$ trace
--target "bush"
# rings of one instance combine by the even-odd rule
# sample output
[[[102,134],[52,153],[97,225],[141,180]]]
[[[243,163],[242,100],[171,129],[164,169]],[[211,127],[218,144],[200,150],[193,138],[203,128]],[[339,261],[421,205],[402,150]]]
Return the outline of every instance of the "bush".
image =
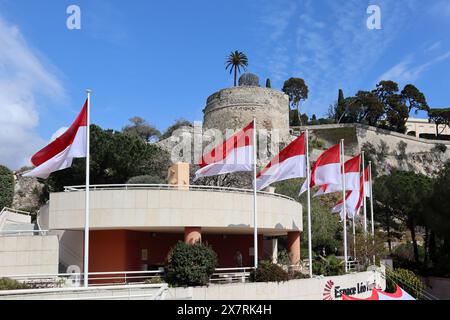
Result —
[[[337,259],[336,256],[332,255],[326,258],[322,256],[318,256],[320,257],[314,261],[313,262],[313,273],[317,275],[332,276],[341,275],[345,273],[344,266],[344,261],[342,260]]]
[[[280,266],[269,261],[261,261],[258,266],[258,268],[251,273],[250,278],[251,282],[284,282],[289,280],[289,276],[287,272]]]
[[[386,271],[386,292],[395,293],[396,285],[397,284],[410,294],[417,299],[420,299],[425,288],[424,283],[416,276],[414,272],[406,269],[397,269],[393,270],[388,268]]]
[[[163,179],[158,176],[154,175],[139,175],[141,176],[137,176],[130,178],[127,182],[127,184],[164,184],[165,182]]]
[[[14,189],[14,178],[12,173],[7,167],[0,165],[0,211],[5,207],[10,207],[13,201]]]
[[[25,289],[29,289],[30,287],[29,285],[22,283],[19,282],[15,280],[7,278],[0,278],[0,291],[3,290],[12,290]]]
[[[177,286],[200,286],[208,284],[210,276],[212,275],[217,265],[217,256],[210,246],[200,243],[190,245],[182,242],[178,242],[169,254],[166,269],[166,280],[170,285]]]
[[[144,284],[157,284],[164,283],[163,279],[161,277],[157,276],[144,280]]]
[[[407,160],[407,156],[406,151],[407,143],[403,142],[405,141],[400,141],[397,145],[398,149],[398,153],[396,153],[396,159],[400,161]]]
[[[445,153],[447,150],[447,146],[445,144],[439,143],[437,144],[433,147],[431,151],[434,152],[438,152]]]

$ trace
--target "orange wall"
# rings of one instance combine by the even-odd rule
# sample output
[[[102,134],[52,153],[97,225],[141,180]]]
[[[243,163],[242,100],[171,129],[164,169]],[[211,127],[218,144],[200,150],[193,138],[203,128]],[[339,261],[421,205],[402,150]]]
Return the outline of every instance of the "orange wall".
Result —
[[[90,231],[90,238],[89,271],[94,272],[129,271],[141,269],[141,263],[147,263],[150,267],[154,266],[163,265],[171,248],[179,241],[184,241],[184,234],[158,233],[144,232],[124,230],[103,230],[101,231]],[[238,249],[242,254],[244,267],[253,266],[253,256],[249,256],[249,248],[253,246],[253,235],[227,235],[225,239],[222,235],[203,234],[202,239],[203,243],[208,243],[218,255],[218,259],[219,267],[236,267],[236,263],[234,257]],[[263,237],[261,234],[258,238],[259,256],[263,257]],[[141,261],[141,249],[148,249],[148,261]]]

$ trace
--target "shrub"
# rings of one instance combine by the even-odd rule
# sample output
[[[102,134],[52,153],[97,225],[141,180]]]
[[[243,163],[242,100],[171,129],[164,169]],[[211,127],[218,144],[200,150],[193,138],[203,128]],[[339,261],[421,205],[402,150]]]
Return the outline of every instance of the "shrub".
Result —
[[[416,276],[414,272],[406,269],[397,269],[393,270],[388,268],[386,271],[386,291],[391,293],[395,292],[396,284],[397,284],[405,290],[410,294],[417,299],[420,299],[425,288],[424,283]]]
[[[398,149],[398,153],[396,153],[396,156],[397,160],[402,161],[407,159],[406,149],[407,145],[408,144],[403,141],[400,141],[397,145]]]
[[[12,279],[6,278],[0,278],[0,291],[3,290],[12,290],[25,289],[29,289],[30,287],[29,285],[22,283]]]
[[[267,78],[266,81],[266,88],[271,88],[271,82],[269,78]]]
[[[145,284],[157,284],[164,283],[163,279],[159,276],[155,276],[145,280],[144,283]]]
[[[445,144],[439,143],[437,144],[433,147],[431,151],[434,152],[438,152],[445,153],[447,150],[447,146]]]
[[[287,272],[280,266],[269,261],[261,261],[258,266],[258,268],[251,273],[250,278],[251,282],[283,282],[289,280],[289,276]]]
[[[174,247],[169,254],[166,269],[166,280],[170,285],[177,286],[197,286],[206,285],[209,281],[210,277],[214,271],[217,265],[217,256],[210,246],[201,243],[197,243],[192,245],[186,244],[182,242],[178,242]]]
[[[12,203],[13,199],[14,191],[14,178],[12,173],[7,167],[0,165],[0,210],[1,210],[5,207],[10,207]]]
[[[165,182],[163,179],[155,175],[139,175],[141,176],[137,176],[130,178],[127,182],[127,184],[164,184]]]
[[[344,261],[342,260],[337,259],[336,256],[332,255],[326,258],[322,256],[321,256],[313,262],[313,273],[318,275],[331,276],[341,275],[345,273],[344,270]]]
[[[379,149],[376,154],[377,159],[379,162],[383,162],[387,157],[389,154],[389,148],[386,142],[382,140],[381,140],[379,145]]]

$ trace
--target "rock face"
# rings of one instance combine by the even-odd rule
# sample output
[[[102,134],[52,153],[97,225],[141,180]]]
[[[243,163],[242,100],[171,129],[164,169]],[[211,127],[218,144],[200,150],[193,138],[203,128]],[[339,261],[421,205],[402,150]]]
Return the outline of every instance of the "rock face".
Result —
[[[357,154],[362,150],[369,150],[377,167],[379,175],[389,174],[395,168],[407,171],[411,171],[431,176],[437,171],[441,169],[445,162],[450,160],[450,141],[441,141],[427,140],[406,135],[381,129],[357,124],[342,124],[335,125],[308,126],[312,137],[323,142],[323,150],[334,144],[339,143],[340,139],[345,139],[345,150],[346,158]],[[446,146],[446,150],[440,150],[439,145]],[[310,158],[315,161],[314,154]]]
[[[253,120],[254,116],[257,121],[257,128],[269,130],[275,129],[279,130],[282,140],[289,140],[289,100],[287,95],[282,92],[268,88],[263,88],[256,86],[242,86],[240,87],[226,88],[211,95],[207,100],[207,104],[203,111],[204,113],[204,120],[203,125],[204,129],[216,129],[221,130],[224,134],[227,130],[233,130],[240,129]]]
[[[27,211],[34,211],[39,209],[40,205],[40,197],[43,191],[43,184],[38,182],[38,180],[34,178],[23,177],[19,174],[15,174],[15,182],[13,204],[13,209],[19,209]]]

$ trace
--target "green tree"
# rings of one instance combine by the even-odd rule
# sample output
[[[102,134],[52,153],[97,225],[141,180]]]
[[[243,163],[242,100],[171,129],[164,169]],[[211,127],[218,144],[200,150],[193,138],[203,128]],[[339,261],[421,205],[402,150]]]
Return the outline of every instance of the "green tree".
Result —
[[[299,78],[290,78],[284,82],[282,90],[285,93],[289,96],[290,107],[297,109],[298,115],[300,115],[299,105],[302,100],[307,100],[309,91],[308,87],[303,79]]]
[[[0,165],[0,211],[5,207],[11,207],[13,201],[14,191],[14,180],[13,173],[6,166]]]
[[[388,215],[391,221],[395,219],[403,222],[410,232],[413,244],[415,261],[419,263],[419,255],[416,234],[416,228],[423,219],[430,211],[429,202],[432,192],[432,182],[430,178],[424,175],[405,171],[393,170],[390,175],[379,177],[374,184],[374,197],[380,205],[379,212]]]
[[[171,137],[174,132],[179,129],[183,127],[193,127],[193,125],[190,121],[183,119],[177,119],[174,124],[168,127],[165,132],[161,135],[159,140],[161,141]]]
[[[141,138],[145,141],[147,142],[151,140],[153,138],[157,138],[161,135],[160,131],[153,126],[147,123],[143,118],[137,116],[130,119],[128,120],[132,123],[130,125],[126,125],[122,130],[124,133],[131,134],[137,136]]]
[[[236,86],[237,78],[237,72],[241,73],[241,67],[244,71],[248,65],[248,59],[246,55],[242,52],[241,52],[237,50],[235,51],[230,53],[227,58],[225,63],[226,65],[226,70],[230,69],[230,73],[231,75],[234,71],[234,86]]]
[[[405,102],[406,101],[405,96],[398,94],[399,88],[397,83],[393,81],[387,80],[389,81],[381,81],[377,84],[376,89],[371,91],[376,95],[380,101],[384,105],[385,115],[385,121],[387,122],[386,129],[403,133],[406,131],[406,122],[409,116],[409,111],[408,107]]]
[[[401,93],[401,95],[404,101],[408,108],[408,115],[413,109],[417,115],[419,110],[420,111],[427,111],[427,113],[430,109],[428,105],[424,94],[418,90],[415,86],[411,84],[407,84],[404,88]]]
[[[267,78],[266,81],[266,88],[271,88],[271,82],[269,78]]]
[[[90,175],[92,184],[120,184],[125,183],[132,177],[143,175],[154,175],[159,177],[164,180],[167,175],[167,170],[170,165],[170,155],[165,151],[153,144],[149,144],[137,136],[111,130],[104,130],[95,125],[91,125],[91,135],[90,140],[91,144]],[[84,184],[85,178],[85,159],[74,159],[72,167],[67,169],[55,172],[50,177],[49,181],[50,192],[59,191],[63,190],[64,186],[73,185],[80,185]]]
[[[434,122],[434,123],[436,127],[436,136],[439,137],[442,132],[445,128],[446,126],[450,126],[450,108],[431,108],[428,113],[430,121]],[[443,125],[443,129],[439,133],[439,126],[440,126]]]

